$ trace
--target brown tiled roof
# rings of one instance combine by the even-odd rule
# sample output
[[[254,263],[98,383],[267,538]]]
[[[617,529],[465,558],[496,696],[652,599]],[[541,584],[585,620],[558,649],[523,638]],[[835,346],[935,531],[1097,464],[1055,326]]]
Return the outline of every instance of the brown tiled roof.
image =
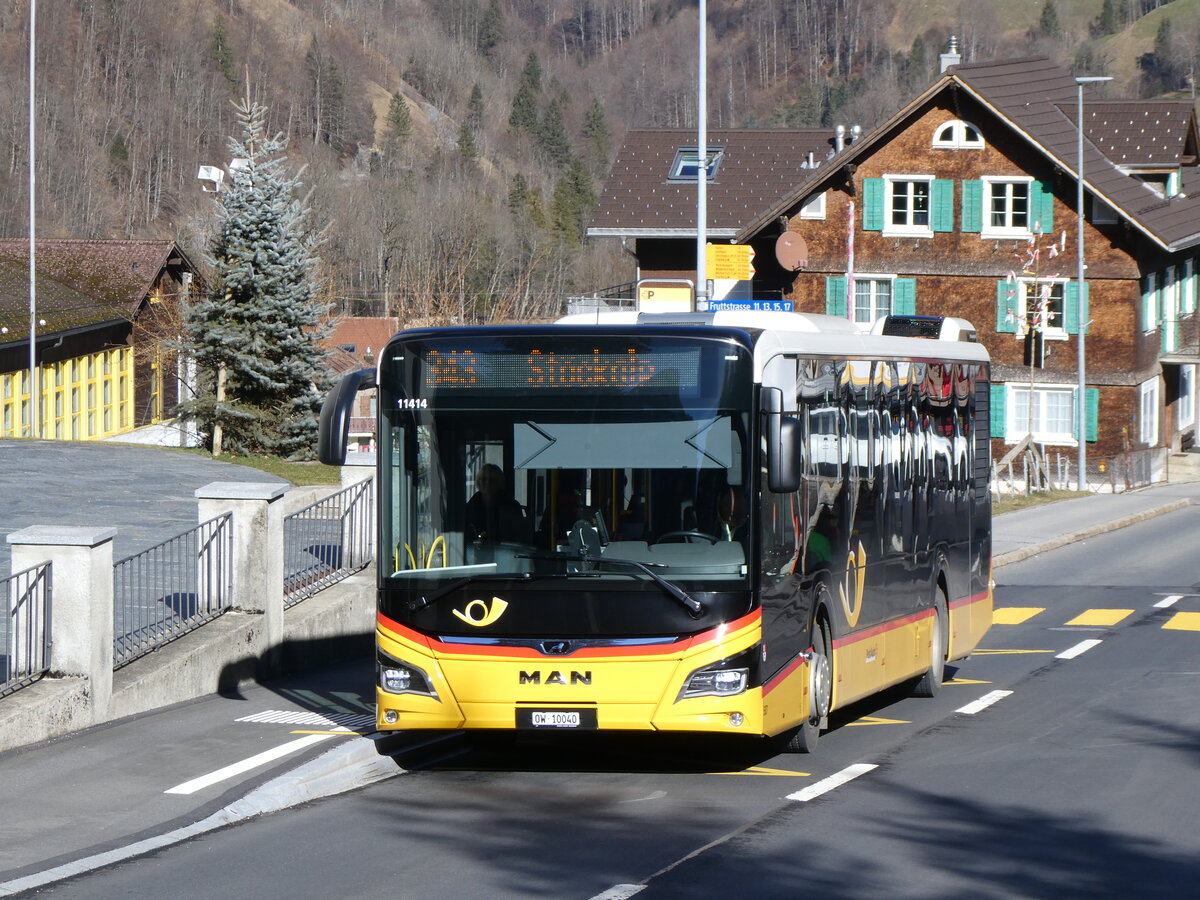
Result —
[[[682,129],[630,130],[605,185],[587,232],[592,236],[695,235],[697,193],[695,180],[670,180],[670,169],[680,147],[696,147],[696,131]],[[714,180],[708,183],[706,228],[713,236],[732,236],[754,215],[774,203],[813,172],[806,165],[810,152],[817,164],[823,164],[832,148],[833,130],[758,130],[734,129],[708,131],[707,143],[710,148],[723,148],[723,157]]]
[[[38,318],[46,322],[38,331],[47,335],[111,321],[132,319],[168,260],[181,255],[174,241],[48,240],[38,240],[36,296]],[[27,338],[29,326],[29,239],[0,239],[0,326],[10,329],[0,335],[0,343]]]
[[[1087,138],[1114,163],[1124,166],[1179,166],[1186,163],[1194,165],[1196,160],[1185,157],[1196,153],[1192,101],[1089,101],[1085,104],[1084,113]],[[1059,110],[1074,123],[1076,114],[1076,103]]]
[[[348,353],[359,363],[358,367],[365,365],[373,365],[378,359],[379,353],[390,338],[400,330],[399,321],[396,317],[347,317],[334,322],[332,333],[323,343],[330,349],[338,349]]]
[[[938,93],[957,87],[967,91],[1004,120],[1073,180],[1078,167],[1078,139],[1073,115],[1068,113],[1077,106],[1077,86],[1071,74],[1044,57],[966,64],[950,67],[922,94],[844,151],[838,164],[853,162],[890,138],[891,134],[914,110],[931,101]],[[1161,199],[1146,184],[1118,169],[1118,163],[1104,155],[1103,147],[1129,146],[1128,141],[1097,137],[1097,144],[1086,138],[1083,149],[1084,180],[1090,189],[1163,248],[1173,250],[1200,244],[1200,195]],[[733,240],[743,243],[798,203],[836,170],[823,166],[810,180],[748,220]],[[1172,149],[1153,152],[1151,159],[1175,154],[1182,161],[1194,146],[1195,118],[1189,113],[1186,125],[1162,129],[1163,138],[1177,142]],[[1085,97],[1085,118],[1091,118],[1087,111],[1092,99]]]

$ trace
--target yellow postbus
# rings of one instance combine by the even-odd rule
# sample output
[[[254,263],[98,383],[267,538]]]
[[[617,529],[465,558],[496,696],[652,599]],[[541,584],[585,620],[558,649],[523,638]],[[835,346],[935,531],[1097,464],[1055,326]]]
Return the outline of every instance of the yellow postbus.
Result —
[[[381,351],[377,369],[348,374],[324,402],[319,455],[327,463],[342,463],[354,394],[373,385],[378,390],[378,510],[377,715],[379,729],[679,732],[786,737],[792,749],[811,752],[830,711],[891,686],[911,681],[916,692],[931,695],[941,686],[945,663],[970,653],[991,623],[989,361],[963,320],[920,317],[888,318],[865,334],[843,319],[801,314],[724,311],[687,315],[620,313],[566,318],[553,325],[422,329],[399,333]]]

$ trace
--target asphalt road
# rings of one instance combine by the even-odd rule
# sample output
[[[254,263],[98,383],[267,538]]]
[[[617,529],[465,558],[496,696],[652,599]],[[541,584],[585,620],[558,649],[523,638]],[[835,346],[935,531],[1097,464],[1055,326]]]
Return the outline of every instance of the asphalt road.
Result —
[[[777,745],[659,739],[474,746],[460,739],[405,758],[406,773],[349,793],[259,818],[41,889],[39,896],[69,898],[234,897],[563,898],[780,897],[1193,897],[1200,874],[1200,780],[1194,776],[1200,760],[1200,573],[1195,554],[1200,508],[1193,506],[1120,531],[1072,545],[997,571],[997,621],[979,653],[957,666],[953,680],[931,701],[891,694],[844,712],[812,756],[781,754]],[[296,704],[306,696],[347,704],[352,693],[318,678],[267,694],[203,701],[94,734],[97,742],[119,737],[158,761],[141,774],[163,790],[244,756],[250,744],[266,748],[292,738],[297,726],[235,723],[231,705],[255,715],[265,704]],[[105,775],[76,755],[74,783],[60,783],[61,829],[70,829],[70,790],[86,790]],[[177,800],[166,794],[145,799],[141,815],[114,809],[113,841]],[[246,788],[237,778],[202,788],[189,802],[216,808]],[[0,774],[20,779],[4,756]],[[21,840],[0,829],[0,847]],[[0,796],[4,809],[20,809],[13,796]]]

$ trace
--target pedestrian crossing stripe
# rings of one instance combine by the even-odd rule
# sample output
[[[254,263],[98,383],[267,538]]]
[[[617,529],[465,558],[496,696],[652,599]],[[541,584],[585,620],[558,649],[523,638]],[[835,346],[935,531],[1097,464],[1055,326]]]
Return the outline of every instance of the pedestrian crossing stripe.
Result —
[[[1163,629],[1194,631],[1200,632],[1200,612],[1177,612],[1163,625]]]
[[[352,730],[373,730],[375,723],[375,717],[369,714],[349,713],[329,713],[325,714],[301,710],[267,710],[239,718],[235,722],[246,722],[250,723],[313,726],[320,728],[331,728],[340,727]]]

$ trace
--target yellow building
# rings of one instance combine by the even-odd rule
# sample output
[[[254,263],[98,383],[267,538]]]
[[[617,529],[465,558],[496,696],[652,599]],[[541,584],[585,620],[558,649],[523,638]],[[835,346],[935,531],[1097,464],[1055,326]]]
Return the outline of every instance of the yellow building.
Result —
[[[162,421],[177,403],[186,375],[173,345],[180,333],[182,298],[197,288],[194,267],[173,241],[38,240],[35,289],[36,317],[33,343],[30,338],[29,240],[0,240],[0,438],[33,437],[56,440],[88,440],[110,437]],[[30,388],[36,379],[38,401],[35,417]],[[36,344],[35,366],[31,374],[30,344]]]

